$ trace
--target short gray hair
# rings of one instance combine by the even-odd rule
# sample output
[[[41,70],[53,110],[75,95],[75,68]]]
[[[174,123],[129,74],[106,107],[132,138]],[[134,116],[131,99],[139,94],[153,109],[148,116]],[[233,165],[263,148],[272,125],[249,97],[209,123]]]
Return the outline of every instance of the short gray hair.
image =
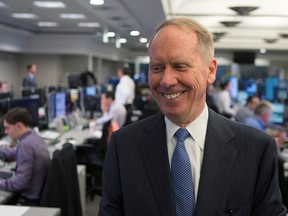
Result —
[[[201,24],[195,20],[190,18],[175,18],[164,21],[161,25],[160,23],[159,27],[156,30],[152,36],[150,40],[149,47],[155,37],[156,34],[163,28],[167,26],[172,25],[177,26],[181,28],[185,28],[190,29],[195,31],[198,37],[199,43],[199,49],[200,53],[206,60],[209,59],[209,60],[213,58],[214,56],[214,48],[213,37],[209,30]]]

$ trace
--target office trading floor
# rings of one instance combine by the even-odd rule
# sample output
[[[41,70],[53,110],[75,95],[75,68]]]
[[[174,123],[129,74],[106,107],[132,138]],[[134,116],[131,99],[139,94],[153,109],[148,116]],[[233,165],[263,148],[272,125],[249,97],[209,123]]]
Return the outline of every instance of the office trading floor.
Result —
[[[97,195],[96,194],[93,201],[91,201],[89,197],[86,197],[86,216],[97,216],[98,214],[99,205],[101,197]]]

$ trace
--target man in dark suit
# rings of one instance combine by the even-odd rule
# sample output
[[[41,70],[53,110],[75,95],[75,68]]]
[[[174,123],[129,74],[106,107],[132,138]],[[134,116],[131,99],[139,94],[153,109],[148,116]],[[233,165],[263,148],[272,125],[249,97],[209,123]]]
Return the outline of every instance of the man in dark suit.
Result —
[[[22,81],[22,87],[27,88],[36,88],[37,86],[37,82],[35,76],[36,71],[37,73],[37,65],[35,64],[28,64],[26,68],[27,72]]]
[[[180,128],[186,129],[190,135],[184,141],[184,148],[187,153],[190,165],[187,173],[191,171],[193,177],[188,176],[192,182],[193,199],[191,215],[196,216],[228,215],[249,216],[286,216],[286,209],[282,203],[278,182],[277,163],[278,161],[275,140],[269,136],[259,131],[232,121],[216,113],[207,107],[205,102],[207,85],[215,81],[217,65],[214,55],[213,39],[210,33],[200,24],[193,20],[184,18],[179,18],[166,21],[159,26],[150,43],[149,50],[150,63],[149,70],[149,83],[151,91],[161,111],[162,112],[116,131],[112,135],[106,156],[103,173],[103,196],[101,200],[99,216],[115,216],[119,215],[132,216],[187,216],[178,212],[179,208],[179,197],[175,183],[177,179],[171,169],[174,165],[174,154],[179,146],[174,134]],[[184,186],[182,193],[190,192]],[[187,205],[183,205],[182,211],[186,211]],[[178,165],[179,171],[182,165]]]

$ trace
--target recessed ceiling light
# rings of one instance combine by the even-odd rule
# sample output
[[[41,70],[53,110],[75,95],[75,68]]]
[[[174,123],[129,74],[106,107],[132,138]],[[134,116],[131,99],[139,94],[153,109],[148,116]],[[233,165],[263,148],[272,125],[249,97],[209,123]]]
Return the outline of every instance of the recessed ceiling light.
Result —
[[[34,19],[38,17],[34,14],[30,13],[14,13],[13,12],[12,17],[16,18],[27,19]]]
[[[79,24],[78,22],[78,27],[87,27],[91,28],[95,27],[96,28],[100,26],[100,24],[96,22],[80,22]]]
[[[57,27],[58,25],[58,23],[56,22],[38,22],[38,26],[43,27]]]
[[[95,5],[103,5],[104,4],[104,0],[90,0],[90,4]]]
[[[148,41],[148,39],[143,37],[139,39],[140,43],[147,43]]]
[[[63,2],[57,1],[34,1],[33,5],[34,4],[36,6],[46,8],[65,8],[66,6]]]
[[[72,13],[68,14],[60,14],[60,17],[63,19],[84,19],[87,17],[83,14],[75,14]]]
[[[134,30],[130,32],[130,35],[133,36],[137,36],[141,33],[138,31]]]
[[[126,43],[127,41],[127,39],[125,38],[120,38],[119,41],[121,43]]]
[[[115,32],[107,32],[107,37],[115,37],[116,33],[115,35]]]
[[[0,8],[3,8],[8,7],[5,3],[1,2],[0,3]]]

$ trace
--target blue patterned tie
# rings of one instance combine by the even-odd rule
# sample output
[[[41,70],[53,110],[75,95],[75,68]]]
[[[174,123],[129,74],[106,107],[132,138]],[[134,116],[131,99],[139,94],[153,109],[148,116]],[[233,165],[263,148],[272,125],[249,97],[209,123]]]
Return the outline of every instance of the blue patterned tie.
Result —
[[[184,128],[181,128],[176,131],[175,135],[177,139],[177,143],[172,157],[171,166],[171,173],[175,204],[176,212],[176,216],[193,216],[194,212],[194,207],[195,203],[194,196],[194,187],[192,178],[192,174],[190,160],[187,152],[185,148],[184,140],[189,136],[189,132]]]

